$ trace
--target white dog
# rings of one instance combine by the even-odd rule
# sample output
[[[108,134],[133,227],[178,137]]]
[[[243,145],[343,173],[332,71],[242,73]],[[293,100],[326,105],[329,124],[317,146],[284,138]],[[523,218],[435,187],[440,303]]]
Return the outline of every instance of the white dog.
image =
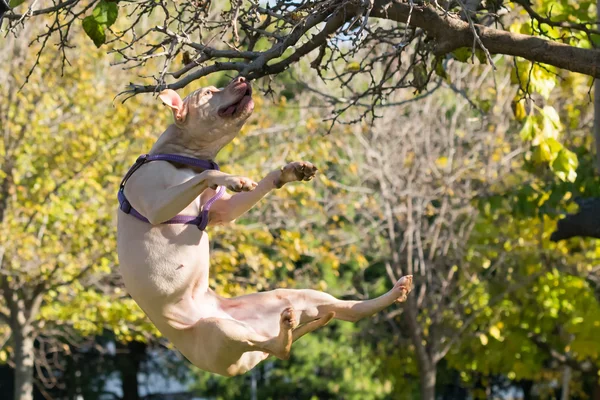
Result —
[[[212,161],[220,149],[231,141],[251,114],[254,106],[250,84],[243,78],[237,78],[223,90],[210,87],[197,90],[183,100],[172,90],[163,91],[159,98],[172,109],[175,120],[160,137],[147,156],[140,157],[125,178],[118,196],[121,204],[118,219],[118,251],[121,273],[127,290],[156,326],[192,363],[201,369],[226,376],[244,374],[270,355],[287,360],[293,340],[324,325],[334,317],[347,321],[356,321],[379,311],[397,301],[404,301],[412,286],[412,275],[401,278],[389,292],[379,298],[363,301],[341,301],[325,293],[313,290],[280,289],[232,298],[221,297],[209,288],[209,237],[203,230],[205,226],[233,221],[252,207],[270,191],[287,183],[313,179],[317,169],[309,162],[294,162],[270,173],[257,184],[251,179],[220,172]],[[239,193],[231,196],[223,192],[225,188]]]

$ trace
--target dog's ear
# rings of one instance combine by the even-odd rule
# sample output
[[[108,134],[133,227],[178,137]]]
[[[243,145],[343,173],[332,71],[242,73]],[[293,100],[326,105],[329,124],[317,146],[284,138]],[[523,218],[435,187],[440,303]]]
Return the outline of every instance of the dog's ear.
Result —
[[[176,123],[180,123],[184,122],[186,114],[186,108],[180,96],[173,89],[167,89],[162,91],[159,95],[160,99],[168,106],[170,107],[173,113]]]

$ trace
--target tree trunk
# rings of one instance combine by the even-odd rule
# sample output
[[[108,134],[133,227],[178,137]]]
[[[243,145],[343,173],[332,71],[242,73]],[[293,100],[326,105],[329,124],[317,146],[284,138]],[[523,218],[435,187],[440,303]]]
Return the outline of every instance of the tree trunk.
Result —
[[[429,364],[427,369],[420,367],[420,376],[421,398],[423,400],[435,400],[435,395],[436,377],[437,369],[435,365]]]
[[[597,78],[594,85],[594,122],[593,127],[594,137],[596,152],[596,163],[597,171],[600,172],[600,82]]]
[[[421,400],[435,400],[435,391],[437,367],[437,363],[431,357],[423,343],[423,338],[421,328],[418,322],[416,312],[417,306],[413,296],[408,298],[405,307],[405,317],[408,325],[412,343],[415,347],[418,369],[419,368]],[[433,340],[430,336],[428,340]]]
[[[253,368],[251,372],[251,400],[257,400],[257,368]]]
[[[595,377],[594,375],[594,379],[595,379],[593,392],[591,398],[591,400],[600,400],[600,384],[598,381],[597,373]]]
[[[117,361],[121,376],[122,383],[123,399],[132,400],[138,400],[141,398],[139,394],[139,388],[138,375],[142,361],[145,356],[146,348],[145,343],[133,341],[128,343],[126,345],[117,342],[117,349],[119,354],[117,354]]]
[[[517,382],[517,385],[522,389],[523,393],[523,400],[532,400],[533,398],[532,391],[533,385],[533,381],[529,380],[522,380]]]
[[[15,375],[14,400],[33,400],[34,359],[34,339],[31,328],[25,327],[13,328],[14,351]]]
[[[600,81],[596,78],[594,85],[594,122],[593,127],[595,143],[596,151],[597,170],[600,174]],[[600,24],[600,0],[598,0],[597,5],[597,20]]]
[[[563,365],[562,387],[561,394],[561,400],[569,400],[570,398],[570,392],[569,387],[570,389],[571,375],[571,369],[569,366],[565,365],[564,367]]]

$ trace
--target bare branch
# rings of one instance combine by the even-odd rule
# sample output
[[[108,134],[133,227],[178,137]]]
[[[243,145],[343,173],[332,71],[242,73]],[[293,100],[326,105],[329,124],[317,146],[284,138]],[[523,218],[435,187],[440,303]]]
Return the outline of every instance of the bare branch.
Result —
[[[81,0],[67,0],[50,7],[33,11],[30,7],[30,9],[27,13],[23,14],[17,14],[10,12],[4,17],[10,20],[23,20],[24,18],[42,15],[49,14],[62,10],[66,8],[79,2]]]

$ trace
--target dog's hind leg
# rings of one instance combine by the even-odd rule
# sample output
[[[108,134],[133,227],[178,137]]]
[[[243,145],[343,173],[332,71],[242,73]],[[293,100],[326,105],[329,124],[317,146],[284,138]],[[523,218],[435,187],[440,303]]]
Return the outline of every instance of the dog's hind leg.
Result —
[[[227,376],[234,376],[243,374],[251,370],[255,367],[261,362],[271,356],[271,354],[260,351],[248,351],[243,353],[237,362],[229,366],[227,370]]]
[[[356,301],[352,300],[340,300],[326,293],[314,290],[306,289],[297,290],[291,289],[278,289],[271,291],[251,294],[231,299],[223,299],[220,306],[237,320],[245,321],[257,331],[263,333],[273,331],[276,316],[286,307],[292,306],[298,314],[300,325],[325,317],[331,313],[335,313],[335,318],[347,321],[355,322],[361,319],[372,315],[397,302],[405,301],[408,294],[412,288],[412,276],[407,276],[400,279],[388,293],[373,299]]]
[[[286,307],[280,314],[279,327],[279,331],[276,336],[269,337],[257,332],[246,323],[234,320],[224,319],[219,319],[220,328],[226,336],[240,343],[242,351],[262,351],[272,355],[280,359],[288,359],[293,339],[293,330],[298,324],[294,310],[290,307]]]
[[[284,360],[288,359],[290,355],[292,342],[296,341],[301,337],[325,325],[334,317],[334,313],[330,313],[324,317],[318,319],[307,323],[292,330],[297,323],[295,320],[294,311],[290,308],[286,308],[281,315],[281,327],[279,335],[275,338],[267,339],[252,334],[251,337],[246,338],[247,343],[252,351],[247,351],[241,355],[238,361],[228,368],[228,373],[234,375],[238,375],[249,371],[262,361],[271,355]]]
[[[216,317],[202,318],[190,327],[182,329],[175,329],[171,328],[167,336],[180,351],[195,365],[203,369],[226,376],[233,376],[243,374],[271,355],[281,359],[288,359],[293,339],[293,329],[298,325],[293,309],[287,308],[280,313],[280,326],[279,330],[268,336],[256,331],[253,327],[243,321],[227,318]]]
[[[252,369],[261,362],[273,354],[280,359],[289,359],[291,344],[306,334],[311,332],[327,324],[334,317],[334,313],[331,313],[326,316],[310,322],[298,327],[291,332],[291,341],[288,328],[286,329],[285,338],[279,345],[281,346],[279,350],[283,350],[283,352],[276,354],[264,351],[269,345],[265,346],[264,341],[260,338],[254,337],[250,346],[255,351],[247,351],[243,353],[237,362],[229,366],[228,370],[228,374],[233,375],[237,375],[242,374]],[[256,350],[258,346],[264,350]]]
[[[253,368],[259,363],[271,355],[284,360],[289,359],[292,342],[307,333],[318,328],[314,323],[312,329],[307,324],[295,330],[293,330],[297,323],[293,309],[287,308],[281,313],[280,320],[280,332],[275,338],[267,338],[253,332],[246,332],[247,337],[241,340],[251,350],[245,352],[240,356],[239,360],[228,368],[228,372],[233,375],[238,375],[246,372]],[[320,324],[321,326],[328,321]]]
[[[325,316],[309,322],[305,324],[300,326],[293,331],[293,340],[294,342],[299,339],[303,336],[316,330],[324,326],[329,322],[335,317],[335,312],[330,312]]]
[[[397,302],[404,302],[412,288],[412,276],[406,276],[397,281],[393,288],[383,295],[373,299],[363,300],[340,300],[326,293],[313,290],[300,290],[295,293],[291,291],[288,298],[297,310],[305,310],[301,318],[301,324],[308,318],[323,318],[331,313],[335,313],[335,318],[346,321],[355,322],[372,315],[384,309]]]

